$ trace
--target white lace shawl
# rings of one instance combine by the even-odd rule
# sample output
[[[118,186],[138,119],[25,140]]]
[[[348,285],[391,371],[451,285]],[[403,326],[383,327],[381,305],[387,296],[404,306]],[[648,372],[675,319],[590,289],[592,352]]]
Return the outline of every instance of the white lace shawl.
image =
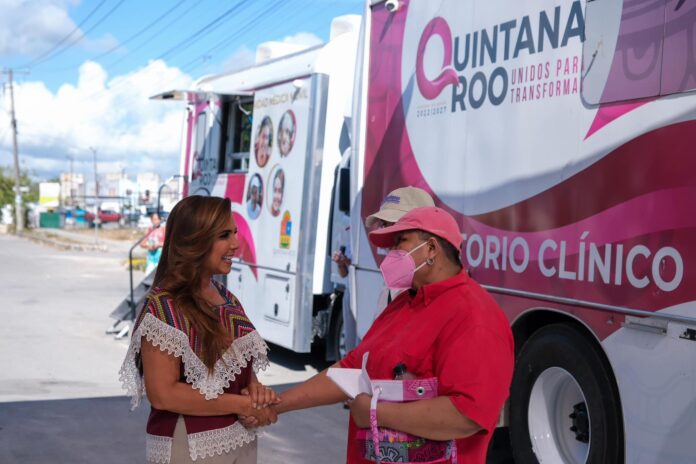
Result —
[[[189,455],[194,462],[199,458],[203,459],[209,456],[222,455],[249,443],[256,439],[256,432],[247,430],[241,423],[236,422],[230,426],[218,429],[190,434],[188,436]],[[173,437],[159,436],[146,434],[146,457],[148,463],[166,464],[170,462]]]
[[[136,364],[136,356],[140,352],[142,337],[169,354],[182,358],[186,381],[199,391],[208,400],[216,398],[224,391],[241,371],[253,358],[252,367],[255,372],[265,369],[269,364],[267,356],[268,347],[255,330],[235,340],[217,362],[211,375],[202,360],[201,360],[190,347],[187,335],[182,331],[165,323],[150,313],[147,313],[134,333],[124,361],[119,372],[121,384],[131,398],[131,411],[138,406],[144,393],[144,383]]]

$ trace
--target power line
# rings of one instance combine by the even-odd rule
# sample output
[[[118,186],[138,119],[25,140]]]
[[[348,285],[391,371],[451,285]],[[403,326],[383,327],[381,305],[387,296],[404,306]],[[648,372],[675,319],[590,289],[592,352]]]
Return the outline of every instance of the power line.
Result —
[[[164,13],[148,24],[141,29],[137,32],[118,45],[92,59],[96,61],[108,55],[117,49],[129,43],[133,40],[141,35],[152,27],[157,24],[165,18],[171,13],[182,5],[186,0],[181,0],[173,6]]]
[[[181,0],[158,17],[152,21],[135,33],[123,41],[114,46],[108,50],[88,59],[92,61],[97,61],[109,55],[115,51],[123,47],[149,30],[164,19],[170,14],[181,6],[186,0]],[[70,66],[61,68],[53,69],[43,72],[45,73],[66,71],[68,70],[75,69],[75,66]]]
[[[109,71],[122,62],[129,56],[143,48],[145,46],[151,44],[152,40],[159,36],[166,30],[170,27],[177,22],[194,8],[199,5],[195,3],[182,12],[168,23],[153,34],[148,37],[142,44],[126,53],[125,55],[113,62],[104,66]]]
[[[152,40],[153,39],[158,36],[165,30],[175,23],[195,7],[199,4],[194,3],[171,21],[152,35],[139,46],[124,56],[108,65],[104,66],[107,72],[113,70],[116,65],[120,63],[129,55],[137,51],[145,45],[149,45]],[[104,88],[93,93],[83,98],[89,100],[103,93],[120,87],[129,82],[126,80],[122,80],[109,88]],[[239,3],[243,3],[243,0]]]
[[[230,19],[229,16],[241,8],[242,8],[250,4],[244,0],[240,0],[237,4],[230,8],[217,18],[205,25],[185,39],[179,42],[163,53],[164,54],[159,55],[157,59],[164,59],[169,55],[178,53],[184,50],[203,37],[222,25],[226,19]]]
[[[234,34],[226,37],[210,49],[216,49],[244,34],[252,27],[257,27],[262,23],[264,18],[278,18],[278,15],[270,15],[271,12],[277,12],[282,8],[290,8],[294,2],[287,0],[275,0],[272,4],[267,7],[245,21],[244,25],[238,28]],[[212,25],[216,28],[223,25],[222,21],[228,16],[243,6],[244,0],[243,0],[224,12],[214,20],[199,29],[188,37],[166,51],[157,58],[161,59],[168,54],[173,55],[187,48],[194,43],[183,46],[179,46],[189,41],[195,41],[200,39],[205,33],[205,28]],[[128,80],[123,80],[110,87],[99,90],[83,98],[91,99],[103,93],[119,88],[128,83]],[[186,69],[186,67],[180,67],[181,71],[188,72],[199,67],[202,63]],[[205,54],[185,64],[187,66],[205,58]],[[112,67],[123,59],[123,58],[109,65],[107,69],[110,71]],[[321,12],[328,11],[331,7],[331,5],[322,8]],[[293,11],[303,11],[302,9],[294,7]],[[285,18],[281,18],[286,24]],[[178,21],[176,17],[173,22]],[[171,24],[170,22],[165,28]]]
[[[83,32],[81,37],[57,51],[50,56],[44,58],[38,61],[34,60],[35,64],[40,64],[51,59],[52,59],[61,54],[84,39],[87,35],[89,33],[95,29],[100,25],[114,13],[126,0],[119,0],[108,12],[93,25],[89,28]]]
[[[245,0],[241,0],[235,5],[221,14],[221,15],[198,30],[185,39],[180,42],[177,45],[184,43],[196,37],[199,39],[206,35],[205,28],[211,25],[218,27],[223,24],[221,21],[242,7],[249,4]],[[123,80],[109,88],[105,88],[87,96],[83,99],[89,100],[104,93],[118,88],[126,84],[128,80]],[[248,22],[247,26],[251,24],[276,7],[287,0],[277,0],[274,4]],[[170,52],[176,51],[176,45],[165,52],[164,54],[157,58],[158,59]],[[188,48],[188,45],[183,47],[183,49]]]
[[[291,2],[284,0],[278,0],[266,9],[260,12],[254,17],[239,28],[232,34],[225,37],[196,58],[181,66],[182,71],[188,72],[202,65],[206,58],[209,58],[214,52],[223,47],[244,34],[253,26],[257,27],[260,25],[259,20],[268,17],[267,13],[277,8],[282,4],[287,7]],[[201,63],[195,66],[190,66],[201,60]],[[294,11],[302,11],[299,9],[294,9]]]
[[[266,14],[276,9],[282,4],[285,6],[291,6],[291,2],[283,0],[279,0],[260,13],[250,21],[246,22],[244,26],[236,30],[234,34],[225,37],[202,54],[196,58],[184,64],[181,68],[184,72],[189,72],[199,67],[204,63],[206,58],[208,58],[214,53],[232,41],[238,38],[248,31],[253,26],[257,27],[261,24],[257,21],[261,18],[266,18],[271,16]],[[289,19],[293,19],[304,11],[300,8],[292,8],[295,14],[289,17],[286,16],[282,18],[284,24],[291,24]],[[201,63],[191,66],[200,61]],[[287,31],[288,27],[282,30]],[[269,25],[268,30],[272,29]],[[275,28],[274,31],[278,32]],[[323,9],[327,10],[328,8]]]
[[[268,10],[264,10],[253,15],[248,18],[242,27],[238,28],[231,35],[225,35],[223,39],[192,60],[179,67],[186,72],[190,65],[202,60],[204,61],[210,57],[212,53],[227,43],[240,35],[240,32],[245,32],[246,30],[251,24],[259,26],[259,21]],[[285,4],[289,4],[291,2],[286,0]],[[190,69],[195,69],[196,66]]]
[[[169,58],[184,51],[206,35],[210,34],[219,27],[223,25],[226,16],[234,12],[239,13],[242,7],[252,2],[245,2],[245,5],[236,5],[222,14],[214,20],[204,26],[188,37],[161,54],[157,59]],[[242,27],[241,31],[244,32],[254,25],[258,26],[260,19],[266,17],[279,17],[277,14],[268,15],[268,13],[279,13],[281,8],[290,6],[294,3],[289,0],[279,1],[267,8],[262,13],[255,16]],[[197,5],[193,5],[151,36],[142,44],[117,60],[105,66],[108,71],[112,71],[114,67],[126,59],[128,55],[140,50],[143,46],[148,45],[151,41],[192,9]],[[240,35],[240,28],[232,36],[229,36],[211,48],[216,49],[223,45],[230,40],[230,37],[238,38]],[[205,59],[206,53],[185,64],[185,67]],[[295,16],[305,10],[302,8],[291,8],[295,12]],[[332,5],[328,5],[323,9],[326,10],[336,6]],[[281,19],[287,24],[287,17]],[[239,7],[239,11],[229,11],[234,9]]]
[[[46,56],[48,55],[58,48],[76,32],[95,14],[106,1],[107,0],[103,0],[92,10],[88,14],[70,33],[65,36],[51,48],[45,52],[40,55],[30,62],[24,65],[23,67],[30,67]]]

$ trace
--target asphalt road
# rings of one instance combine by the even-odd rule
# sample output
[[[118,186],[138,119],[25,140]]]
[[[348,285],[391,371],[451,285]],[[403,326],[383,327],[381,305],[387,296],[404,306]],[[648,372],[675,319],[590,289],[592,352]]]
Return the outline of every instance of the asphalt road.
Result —
[[[57,462],[114,464],[144,462],[144,429],[149,407],[145,404],[133,412],[129,412],[129,399],[123,396],[117,374],[127,349],[128,340],[116,340],[104,333],[113,321],[107,316],[127,294],[129,286],[126,268],[128,244],[109,243],[108,251],[78,251],[62,250],[0,233],[0,464],[40,464]],[[348,413],[340,404],[282,415],[277,424],[264,430],[259,439],[259,464],[344,463]],[[280,391],[315,374],[325,364],[310,355],[296,354],[279,347],[271,346],[271,367],[260,375],[260,380]],[[490,455],[489,463],[509,463],[504,450]],[[143,273],[136,273],[136,282],[143,278]]]
[[[66,251],[7,235],[0,235],[0,395],[0,464],[40,464],[56,462],[113,464],[144,462],[144,429],[149,407],[145,405],[133,412],[129,412],[129,400],[123,395],[117,374],[127,349],[128,340],[116,340],[104,332],[113,322],[107,315],[128,294],[129,283],[126,268],[128,244],[109,243],[108,251]],[[259,439],[259,462],[274,464],[317,462],[342,462],[345,454],[347,411],[338,405],[287,414],[272,428],[266,428]],[[272,345],[270,367],[260,375],[261,380],[279,390],[310,377],[324,366],[309,355],[300,355]],[[144,276],[139,272],[136,281]]]

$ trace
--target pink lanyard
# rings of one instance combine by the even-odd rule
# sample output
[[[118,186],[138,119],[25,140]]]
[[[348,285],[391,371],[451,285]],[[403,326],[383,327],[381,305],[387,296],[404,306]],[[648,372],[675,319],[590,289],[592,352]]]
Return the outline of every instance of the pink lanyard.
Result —
[[[370,406],[370,425],[374,450],[377,464],[382,464],[382,459],[379,445],[380,439],[377,422],[377,405],[379,397],[382,392],[382,387],[375,385],[373,388]],[[451,464],[457,464],[458,461],[457,456],[457,449],[456,440],[452,439],[450,445],[451,451],[450,456],[451,460]]]

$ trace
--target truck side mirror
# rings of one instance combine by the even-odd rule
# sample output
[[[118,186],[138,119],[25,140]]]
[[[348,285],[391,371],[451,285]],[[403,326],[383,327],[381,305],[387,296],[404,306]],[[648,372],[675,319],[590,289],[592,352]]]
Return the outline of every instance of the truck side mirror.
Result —
[[[339,169],[339,192],[338,207],[340,211],[346,214],[350,214],[350,168],[344,167]]]

